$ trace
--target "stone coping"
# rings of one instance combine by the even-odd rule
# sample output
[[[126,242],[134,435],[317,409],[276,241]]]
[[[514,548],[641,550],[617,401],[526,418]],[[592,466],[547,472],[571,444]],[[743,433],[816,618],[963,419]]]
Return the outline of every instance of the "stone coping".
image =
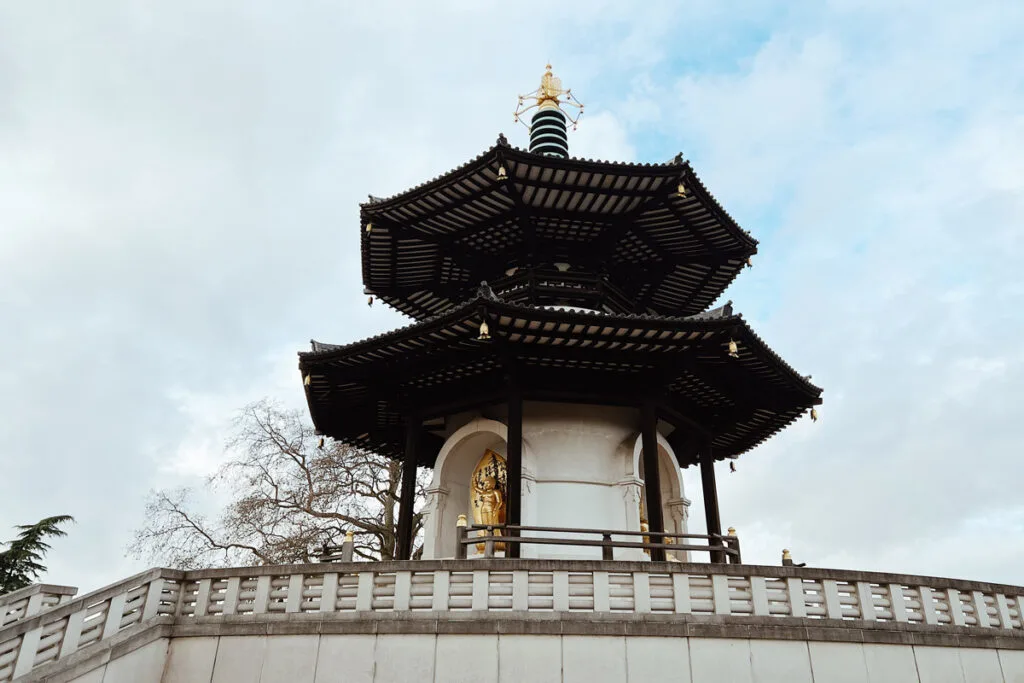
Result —
[[[23,588],[1,595],[0,596],[0,607],[11,604],[40,593],[46,594],[63,596],[65,595],[72,596],[76,595],[78,591],[78,587],[50,584],[32,584]]]
[[[365,562],[337,562],[283,565],[271,565],[241,568],[221,568],[185,571],[164,570],[181,576],[183,580],[215,579],[242,576],[283,575],[295,573],[320,574],[327,572],[343,573],[413,571],[425,572],[441,570],[463,572],[477,570],[506,571],[520,570],[537,571],[586,571],[668,573],[682,573],[696,575],[757,576],[768,578],[795,578],[854,582],[859,581],[882,584],[925,585],[933,588],[1024,595],[1023,586],[939,577],[840,569],[765,565],[592,560],[480,558],[461,560],[421,560]]]
[[[172,637],[343,634],[469,634],[484,635],[519,634],[542,635],[632,636],[721,638],[871,643],[1024,650],[1024,632],[915,624],[784,617],[756,617],[668,614],[531,613],[489,610],[456,612],[378,612],[370,614],[310,614],[242,615],[174,620],[170,633]]]

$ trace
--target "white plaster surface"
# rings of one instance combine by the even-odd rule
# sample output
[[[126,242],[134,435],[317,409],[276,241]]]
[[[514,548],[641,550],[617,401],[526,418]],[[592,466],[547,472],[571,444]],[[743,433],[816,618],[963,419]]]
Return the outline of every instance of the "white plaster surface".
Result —
[[[259,680],[267,638],[266,636],[232,636],[220,638],[211,683],[253,683]]]
[[[688,642],[686,638],[640,637],[630,637],[626,639],[627,681],[646,683],[662,682],[669,683],[691,683]]]
[[[689,649],[693,683],[712,683],[718,681],[728,681],[732,683],[753,683],[753,679],[750,660],[751,653],[748,639],[731,639],[689,638]]]
[[[864,644],[863,649],[864,657],[870,683],[901,683],[907,681],[917,681],[917,668],[913,648],[900,645],[872,644]]]
[[[750,663],[753,674],[753,680],[759,683],[766,682],[813,683],[808,649],[806,643],[801,641],[772,641],[751,639],[749,643],[750,653]]]
[[[914,649],[920,683],[963,683],[964,680],[959,655],[956,648],[930,647],[918,646]]]
[[[561,639],[549,636],[519,635],[500,635],[499,640],[499,680],[503,683],[522,681],[530,683],[560,683],[562,679],[561,670],[562,664]]]
[[[211,680],[218,647],[218,637],[189,637],[172,639],[169,648],[163,683],[192,683],[196,681],[207,682]]]
[[[103,679],[104,683],[160,683],[162,678],[169,644],[169,639],[161,638],[108,663]]]
[[[524,407],[523,430],[523,476],[522,523],[539,526],[639,530],[639,487],[629,482],[639,483],[638,416],[637,409],[529,402]],[[459,513],[471,520],[469,477],[487,448],[505,456],[507,431],[505,423],[481,417],[458,422],[440,451],[426,507],[424,557],[430,559],[455,557],[455,524]],[[666,442],[661,436],[659,452],[665,518],[668,530],[685,531],[682,507],[667,505],[668,501],[683,501],[682,477]],[[522,556],[576,559],[600,557],[600,549],[565,546],[525,545]]]
[[[626,681],[625,648],[625,638],[610,636],[599,637],[577,636],[562,636],[562,661],[563,683],[598,683]]]
[[[438,635],[436,646],[435,674],[434,683],[498,683],[498,635]]]
[[[336,683],[341,680],[347,683],[372,683],[374,674],[374,656],[376,641],[376,635],[352,634],[354,635],[321,635],[318,651],[315,683]]]
[[[815,683],[869,683],[863,645],[854,643],[807,642],[810,654],[812,670]]]
[[[1012,650],[1001,650],[997,652],[1001,667],[1005,683],[1024,683],[1024,651]]]
[[[967,683],[1003,683],[1003,674],[1001,670],[998,653],[997,651],[988,649],[966,648],[959,648],[958,653],[964,678]]]
[[[264,655],[259,683],[313,683],[314,679],[319,636],[315,635],[282,635],[268,638]]]
[[[434,673],[435,635],[402,634],[400,635],[380,635],[377,640],[375,658],[376,664],[374,678],[375,683],[400,683],[418,681],[432,681]]]

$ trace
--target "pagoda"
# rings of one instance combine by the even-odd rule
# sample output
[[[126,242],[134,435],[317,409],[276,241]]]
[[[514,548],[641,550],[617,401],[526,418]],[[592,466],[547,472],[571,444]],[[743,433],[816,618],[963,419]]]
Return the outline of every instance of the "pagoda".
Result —
[[[434,469],[425,509],[423,559],[461,557],[456,527],[467,518],[507,530],[507,536],[540,538],[554,530],[603,529],[642,534],[651,560],[673,559],[665,544],[686,534],[687,506],[680,469],[695,465],[700,469],[710,549],[724,547],[715,480],[715,462],[738,458],[820,404],[822,391],[770,349],[728,303],[710,308],[757,251],[757,242],[722,208],[681,155],[664,164],[632,164],[571,158],[567,133],[584,109],[548,68],[537,91],[521,98],[516,117],[531,110],[529,151],[512,147],[503,135],[483,154],[446,174],[390,198],[372,198],[359,209],[364,292],[412,318],[411,325],[345,346],[314,342],[299,364],[312,421],[320,434],[403,462],[397,559],[410,559],[416,472],[420,466]],[[596,548],[508,542],[497,545],[509,557],[595,557]],[[644,551],[628,547],[614,558],[645,559]]]

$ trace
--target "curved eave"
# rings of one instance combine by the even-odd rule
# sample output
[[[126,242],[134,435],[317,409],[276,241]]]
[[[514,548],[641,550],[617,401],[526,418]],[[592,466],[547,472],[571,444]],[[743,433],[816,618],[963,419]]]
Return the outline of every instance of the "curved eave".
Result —
[[[362,204],[360,225],[363,280],[367,290],[402,312],[420,320],[458,304],[482,278],[492,282],[508,269],[564,260],[587,272],[596,272],[609,262],[628,272],[615,286],[631,288],[640,309],[667,315],[688,315],[705,309],[728,287],[757,248],[757,241],[739,227],[711,195],[687,163],[633,164],[547,157],[498,144],[461,167],[399,195]],[[682,197],[674,191],[681,180],[687,191]],[[500,167],[505,167],[507,179],[498,179]]]
[[[772,352],[740,317],[726,309],[690,318],[667,318],[659,316],[618,316],[517,306],[477,298],[430,320],[343,347],[314,343],[314,350],[300,354],[300,372],[310,379],[305,391],[315,426],[324,433],[357,446],[400,458],[402,445],[403,399],[417,405],[417,412],[464,399],[482,406],[500,401],[508,361],[513,363],[527,385],[524,390],[530,400],[571,400],[570,395],[629,402],[634,392],[661,382],[664,406],[676,415],[699,417],[710,431],[716,458],[734,457],[765,441],[820,401],[821,391]],[[492,340],[478,341],[479,321],[486,315]],[[739,358],[727,357],[728,340],[738,341]]]

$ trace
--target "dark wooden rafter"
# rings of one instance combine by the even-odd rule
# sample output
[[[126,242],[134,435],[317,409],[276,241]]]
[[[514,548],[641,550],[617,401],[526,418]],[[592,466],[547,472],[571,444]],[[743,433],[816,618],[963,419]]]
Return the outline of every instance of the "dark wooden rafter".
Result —
[[[739,271],[738,263],[756,250],[756,242],[738,228],[684,163],[640,165],[542,157],[500,143],[470,163],[402,195],[362,205],[363,226],[371,221],[387,232],[379,239],[363,238],[363,271],[368,290],[398,309],[420,319],[459,304],[461,292],[433,287],[427,281],[440,282],[449,259],[456,271],[455,281],[469,289],[483,280],[498,281],[510,267],[526,267],[564,261],[600,277],[632,299],[629,306],[609,302],[609,307],[674,315],[695,313],[711,302]],[[666,286],[663,279],[673,269],[650,269],[647,263],[622,262],[606,269],[623,246],[677,267],[705,266],[703,274],[687,269]],[[688,185],[688,199],[680,201],[673,196],[680,178]],[[417,248],[417,244],[432,245],[432,250]],[[499,179],[500,168],[505,166],[506,176]]]
[[[681,177],[689,190],[701,203],[702,207],[711,214],[718,224],[728,229],[735,236],[749,245],[750,254],[756,253],[756,240],[740,228],[732,218],[727,214],[710,194],[696,176],[688,162],[683,167]]]
[[[597,267],[609,261],[612,257],[620,239],[632,228],[634,219],[643,213],[666,203],[666,196],[660,194],[651,197],[628,213],[618,218],[608,227],[602,233],[593,250],[593,258],[589,261],[592,266]]]
[[[389,428],[414,413],[427,418],[508,401],[509,377],[515,375],[525,400],[629,406],[654,396],[660,414],[674,425],[713,440],[722,458],[738,454],[756,445],[785,426],[816,400],[820,391],[802,379],[765,347],[730,308],[691,319],[679,319],[570,312],[509,304],[482,297],[431,320],[347,347],[328,348],[302,356],[300,368],[312,377],[307,394],[317,428],[337,438],[353,439],[362,447],[374,446],[372,438],[357,435],[371,432],[386,435],[389,441],[375,445],[388,453],[400,453],[400,438]],[[740,359],[727,358],[727,344],[731,335],[740,343]],[[488,321],[490,339],[478,339],[480,320]],[[693,377],[693,383],[677,382],[684,375]],[[681,465],[691,456],[680,454]]]
[[[513,174],[506,172],[507,178],[501,182],[501,186],[513,204],[513,211],[523,237],[523,244],[517,259],[524,265],[533,265],[533,261],[536,251],[536,227],[531,218],[520,192],[513,182]],[[506,163],[505,155],[500,151],[496,157],[500,166]]]

